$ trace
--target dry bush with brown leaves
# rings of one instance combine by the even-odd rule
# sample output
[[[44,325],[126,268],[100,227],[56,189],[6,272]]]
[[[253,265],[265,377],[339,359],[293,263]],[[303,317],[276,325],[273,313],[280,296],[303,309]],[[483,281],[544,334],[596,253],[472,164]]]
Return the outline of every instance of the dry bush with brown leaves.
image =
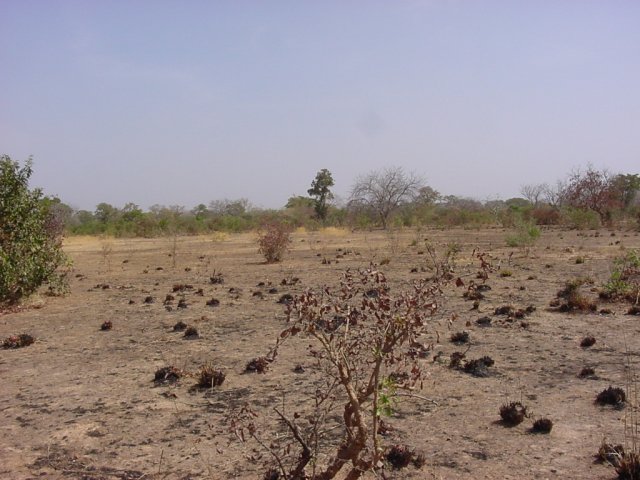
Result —
[[[311,416],[285,415],[284,406],[273,409],[288,431],[289,444],[277,446],[273,441],[263,440],[255,421],[256,415],[248,406],[232,420],[232,429],[240,439],[254,438],[275,460],[283,479],[313,478],[319,480],[330,480],[340,473],[342,479],[353,480],[381,465],[385,454],[380,435],[380,416],[388,400],[385,388],[393,378],[393,391],[421,387],[423,368],[414,352],[420,335],[426,330],[429,319],[438,309],[442,291],[439,279],[415,281],[408,291],[392,294],[384,274],[373,266],[359,272],[345,271],[337,288],[326,287],[320,292],[308,290],[287,305],[288,328],[281,333],[276,348],[295,337],[308,344],[309,354],[316,360],[323,377],[324,387],[315,389],[314,397],[315,409]],[[321,454],[323,437],[329,415],[340,421],[330,429],[340,431],[340,439]],[[343,411],[340,416],[334,415],[336,409]]]

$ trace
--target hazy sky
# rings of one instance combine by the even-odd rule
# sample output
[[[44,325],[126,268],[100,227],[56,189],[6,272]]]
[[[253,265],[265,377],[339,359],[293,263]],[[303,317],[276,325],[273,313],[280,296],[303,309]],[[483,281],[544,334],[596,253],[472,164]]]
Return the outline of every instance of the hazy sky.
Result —
[[[327,168],[334,174],[336,193],[345,197],[357,175],[386,166],[400,166],[423,175],[430,185],[441,192],[484,199],[507,198],[517,195],[522,184],[557,180],[575,167],[588,165],[628,173],[640,172],[640,0],[536,0],[278,1],[0,0],[0,152],[22,161],[33,154],[35,169],[33,184],[79,208],[93,209],[102,200],[118,206],[130,201],[146,208],[155,203],[191,206],[216,199],[245,197],[260,207],[282,207],[290,195],[305,194],[318,169]]]

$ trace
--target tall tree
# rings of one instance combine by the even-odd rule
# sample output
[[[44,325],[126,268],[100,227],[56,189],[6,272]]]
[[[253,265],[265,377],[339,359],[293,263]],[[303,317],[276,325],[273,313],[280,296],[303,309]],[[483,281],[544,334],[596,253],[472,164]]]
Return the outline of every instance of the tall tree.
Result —
[[[349,203],[351,207],[360,208],[369,208],[379,219],[383,228],[387,228],[390,217],[398,208],[416,198],[420,191],[425,186],[423,179],[414,173],[407,173],[400,167],[392,167],[372,172],[357,179],[352,188]]]
[[[638,198],[638,194],[640,191],[640,175],[636,174],[618,174],[613,179],[613,186],[624,207],[627,208],[632,205],[634,201]]]
[[[327,169],[322,169],[317,174],[311,185],[311,187],[308,191],[309,196],[314,197],[314,208],[317,216],[320,220],[324,221],[326,218],[328,210],[328,202],[333,198],[333,194],[330,190],[330,187],[334,186],[334,181],[331,172]]]

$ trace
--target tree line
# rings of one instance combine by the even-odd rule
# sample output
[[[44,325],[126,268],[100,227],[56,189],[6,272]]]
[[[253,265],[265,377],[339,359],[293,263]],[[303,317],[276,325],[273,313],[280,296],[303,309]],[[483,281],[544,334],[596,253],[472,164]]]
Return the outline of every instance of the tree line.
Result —
[[[453,195],[443,195],[431,187],[418,175],[398,167],[390,167],[368,173],[356,179],[346,201],[337,202],[331,189],[334,185],[332,174],[328,169],[321,169],[311,183],[306,195],[292,195],[281,209],[262,209],[254,207],[247,199],[222,199],[193,207],[153,205],[145,212],[137,205],[128,202],[121,208],[101,202],[94,211],[75,210],[58,200],[52,200],[52,208],[62,220],[69,234],[77,234],[151,237],[177,233],[196,234],[216,231],[241,232],[255,229],[266,223],[276,221],[288,223],[292,226],[312,229],[328,226],[368,229],[430,225],[440,227],[501,225],[508,228],[524,221],[542,225],[560,225],[570,228],[594,228],[622,223],[637,226],[640,222],[640,174],[614,174],[589,167],[584,170],[576,170],[554,184],[532,184],[521,186],[521,196],[503,200],[482,201]]]
[[[640,224],[640,174],[615,174],[589,166],[585,169],[575,170],[553,184],[532,184],[521,186],[521,196],[508,199],[483,201],[452,195],[444,195],[429,186],[423,177],[399,167],[390,167],[366,173],[355,180],[346,200],[338,201],[333,194],[334,179],[330,171],[324,168],[318,172],[304,195],[292,195],[281,209],[258,209],[246,199],[220,199],[188,209],[183,206],[154,205],[145,210],[132,202],[119,207],[106,203],[99,203],[93,211],[74,209],[57,198],[45,198],[50,212],[69,234],[108,235],[123,237],[151,237],[175,234],[199,234],[217,231],[238,232],[254,230],[267,223],[283,222],[295,227],[314,229],[326,226],[346,227],[354,229],[409,227],[430,225],[437,227],[478,227],[494,225],[510,227],[524,222],[541,225],[560,225],[570,228],[594,228],[622,223],[636,227]]]
[[[293,227],[348,226],[352,228],[396,227],[433,225],[442,227],[499,225],[533,231],[536,225],[562,225],[574,228],[596,228],[624,223],[633,228],[640,229],[640,176],[636,174],[615,174],[589,167],[585,170],[576,170],[554,184],[524,185],[521,190],[522,197],[484,202],[455,196],[444,196],[429,186],[419,175],[394,167],[370,172],[357,178],[345,203],[337,203],[331,189],[334,185],[333,175],[326,169],[319,170],[306,195],[292,196],[281,210],[255,209],[246,199],[213,201],[187,210],[181,206],[152,206],[147,212],[131,202],[120,208],[101,202],[94,211],[75,210],[57,198],[46,196],[41,189],[31,189],[28,184],[33,171],[31,158],[22,166],[4,154],[0,158],[0,304],[13,303],[35,291],[42,283],[48,283],[52,294],[63,292],[66,287],[64,266],[69,262],[61,249],[64,233],[79,234],[152,237],[161,235],[194,234],[217,231],[237,232],[256,229],[266,225],[281,225],[288,232]]]

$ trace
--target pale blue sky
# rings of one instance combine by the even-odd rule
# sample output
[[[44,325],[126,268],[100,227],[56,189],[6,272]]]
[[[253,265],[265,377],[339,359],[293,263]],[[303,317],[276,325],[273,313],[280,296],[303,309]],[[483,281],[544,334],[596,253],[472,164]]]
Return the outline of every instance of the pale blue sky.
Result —
[[[34,183],[76,207],[92,209],[102,200],[120,206],[129,200],[145,208],[155,203],[191,206],[216,199],[246,197],[259,206],[281,207],[292,194],[305,194],[318,169],[327,168],[334,174],[336,193],[345,197],[356,176],[387,165],[401,166],[425,176],[429,184],[443,193],[495,199],[516,196],[522,184],[555,180],[588,163],[617,172],[640,172],[640,1],[603,0],[545,1],[424,0],[390,1],[133,1],[0,0],[0,151],[19,161],[34,155]]]

